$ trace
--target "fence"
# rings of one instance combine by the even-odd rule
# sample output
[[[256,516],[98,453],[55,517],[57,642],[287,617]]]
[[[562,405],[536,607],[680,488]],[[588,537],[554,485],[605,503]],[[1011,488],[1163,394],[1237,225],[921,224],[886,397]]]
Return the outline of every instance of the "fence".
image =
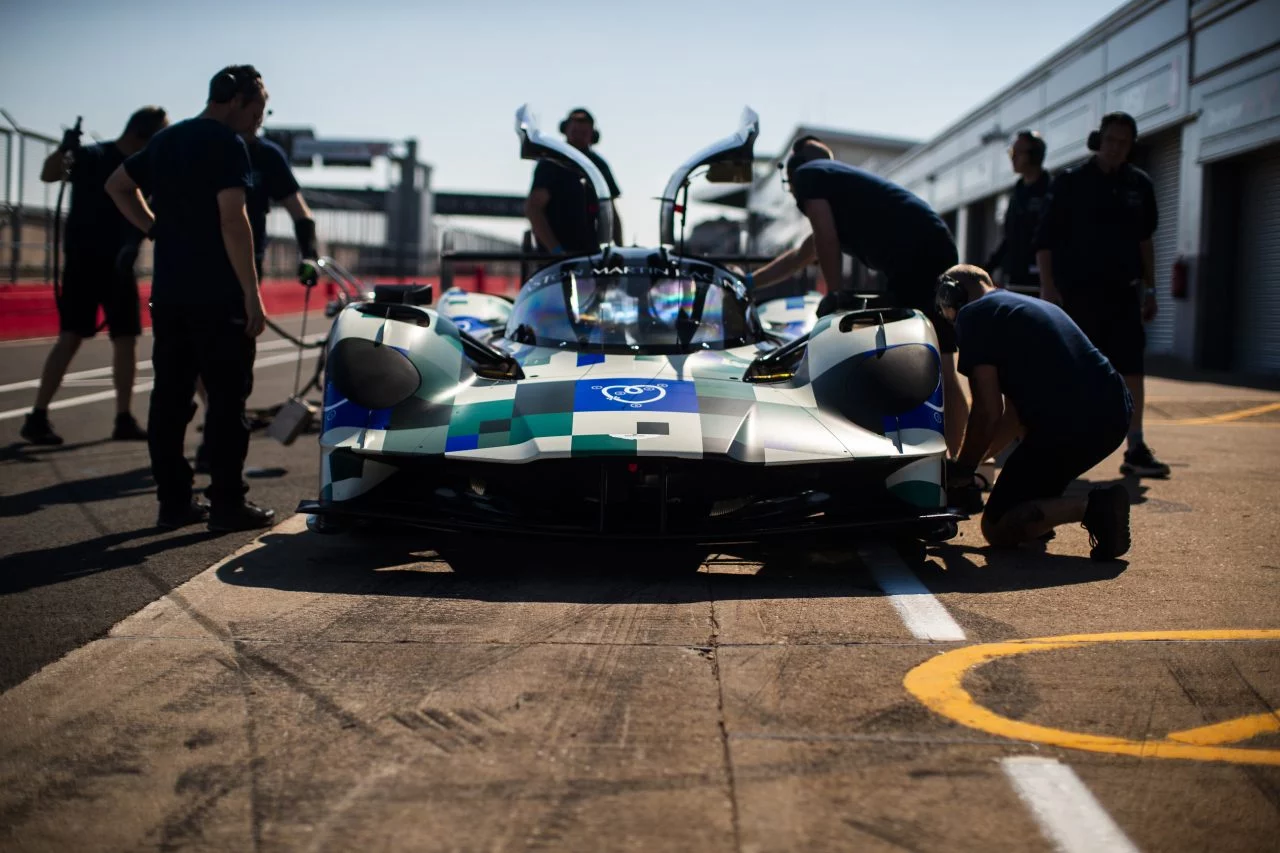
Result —
[[[58,184],[46,184],[39,179],[44,160],[57,148],[58,140],[24,128],[0,128],[0,152],[3,156],[3,208],[0,212],[0,279],[12,282],[27,280],[48,281],[52,275],[53,258],[52,243]]]

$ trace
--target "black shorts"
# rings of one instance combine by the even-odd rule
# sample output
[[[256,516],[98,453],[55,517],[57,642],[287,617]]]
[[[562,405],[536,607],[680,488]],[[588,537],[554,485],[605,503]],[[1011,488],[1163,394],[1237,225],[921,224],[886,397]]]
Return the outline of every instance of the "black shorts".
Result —
[[[904,305],[922,311],[933,324],[941,353],[955,353],[957,349],[954,325],[939,313],[936,306],[936,296],[939,277],[958,262],[958,257],[954,244],[948,243],[936,248],[916,263],[913,269],[888,277],[888,291]]]
[[[936,310],[936,293],[938,281],[942,274],[959,262],[954,245],[948,244],[936,248],[928,257],[917,260],[912,269],[890,276],[887,283],[887,291],[894,304],[917,309],[923,312],[933,325],[938,341],[940,353],[955,353],[957,349],[954,326]],[[817,313],[819,317],[841,308],[838,294],[830,293],[820,302]]]
[[[98,307],[102,306],[110,338],[135,337],[142,334],[138,288],[132,265],[136,252],[126,256],[82,253],[68,253],[63,273],[58,307],[61,331],[72,333],[83,338],[93,337],[98,330]]]
[[[1142,375],[1145,370],[1144,356],[1146,337],[1141,315],[1140,285],[1120,283],[1108,287],[1064,292],[1064,309],[1097,348],[1107,357],[1121,376]]]
[[[996,523],[1011,509],[1025,502],[1061,497],[1070,483],[1102,461],[1120,446],[1126,435],[1129,423],[1123,418],[1115,418],[1092,430],[1064,435],[1054,435],[1030,431],[1007,459],[986,502],[984,516],[987,522]]]

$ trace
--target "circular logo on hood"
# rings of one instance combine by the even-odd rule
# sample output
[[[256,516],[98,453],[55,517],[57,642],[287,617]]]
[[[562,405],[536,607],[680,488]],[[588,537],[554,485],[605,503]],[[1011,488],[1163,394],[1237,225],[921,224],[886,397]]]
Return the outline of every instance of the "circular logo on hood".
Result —
[[[603,397],[611,401],[637,408],[662,400],[666,395],[667,384],[657,384],[592,386],[593,390],[599,390]]]

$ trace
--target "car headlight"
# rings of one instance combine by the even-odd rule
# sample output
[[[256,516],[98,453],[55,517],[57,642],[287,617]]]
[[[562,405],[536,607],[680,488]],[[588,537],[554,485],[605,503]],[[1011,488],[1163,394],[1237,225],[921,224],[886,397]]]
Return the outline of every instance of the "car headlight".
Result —
[[[392,407],[410,397],[419,387],[421,378],[417,368],[402,351],[390,346],[363,339],[349,338],[337,342],[328,355],[326,374],[338,392],[355,404],[370,409],[383,409]]]

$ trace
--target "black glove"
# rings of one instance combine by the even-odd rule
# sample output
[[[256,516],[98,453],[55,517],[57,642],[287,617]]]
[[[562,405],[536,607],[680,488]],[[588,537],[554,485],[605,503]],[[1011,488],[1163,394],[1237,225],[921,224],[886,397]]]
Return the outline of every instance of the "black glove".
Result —
[[[298,272],[298,279],[300,283],[306,287],[314,287],[318,282],[318,269],[313,261],[304,259],[299,263]]]
[[[981,483],[975,478],[976,468],[947,460],[944,466],[944,474],[947,486],[947,499],[949,505],[969,514],[975,514],[983,509],[984,504]]]
[[[80,139],[83,133],[78,129],[79,125],[77,122],[77,127],[65,131],[58,150],[65,152],[74,152],[80,149]]]

